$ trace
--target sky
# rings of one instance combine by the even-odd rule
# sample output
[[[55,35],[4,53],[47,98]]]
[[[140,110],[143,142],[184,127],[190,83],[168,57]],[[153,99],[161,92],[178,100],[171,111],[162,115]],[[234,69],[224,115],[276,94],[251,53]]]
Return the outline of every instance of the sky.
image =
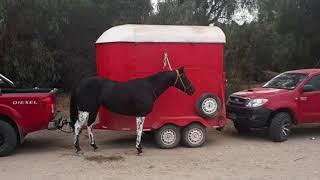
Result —
[[[253,21],[256,15],[255,16],[255,11],[254,14],[249,13],[248,10],[244,9],[239,9],[239,10],[235,12],[234,16],[232,17],[234,21],[238,23],[239,24],[243,24],[245,22],[249,22]],[[157,3],[160,0],[150,0],[153,7],[155,7]]]
[[[157,3],[158,0],[151,0],[151,2],[152,4]]]
[[[153,7],[155,7],[158,1],[159,0],[150,0]]]

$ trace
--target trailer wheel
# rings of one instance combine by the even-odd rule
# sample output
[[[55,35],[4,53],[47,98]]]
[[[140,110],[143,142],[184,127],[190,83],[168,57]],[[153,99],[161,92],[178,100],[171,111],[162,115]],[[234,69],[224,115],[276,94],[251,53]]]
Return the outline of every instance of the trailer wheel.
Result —
[[[14,128],[8,123],[0,120],[0,156],[5,156],[11,154],[15,149],[17,145],[17,135]]]
[[[207,132],[205,128],[202,125],[198,124],[191,124],[189,125],[183,129],[182,136],[182,143],[187,146],[190,147],[201,147],[206,141],[207,136]]]
[[[271,123],[269,129],[269,135],[272,140],[276,142],[282,142],[287,140],[290,133],[290,129],[292,124],[292,120],[290,114],[289,114],[285,112],[281,112],[279,113],[278,113],[272,118]]]
[[[212,94],[208,93],[203,95],[198,99],[198,100],[196,104],[196,110],[197,110],[199,115],[205,118],[210,118],[215,117],[220,110],[221,108],[221,103],[220,99],[216,96]]]
[[[181,137],[180,128],[176,126],[172,125],[165,125],[155,132],[155,140],[158,146],[163,149],[169,149],[174,148],[180,143]]]

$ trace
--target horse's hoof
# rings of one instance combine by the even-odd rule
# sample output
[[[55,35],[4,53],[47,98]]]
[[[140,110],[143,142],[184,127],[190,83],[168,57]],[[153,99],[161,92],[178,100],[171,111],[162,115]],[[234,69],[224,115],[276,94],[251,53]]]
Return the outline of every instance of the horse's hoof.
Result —
[[[140,147],[136,148],[138,152],[137,155],[140,155],[142,153],[142,149],[143,148]]]
[[[98,148],[96,145],[97,144],[93,144],[91,145],[94,149],[95,152]]]
[[[76,153],[78,154],[81,150],[81,148],[80,147],[76,147]]]

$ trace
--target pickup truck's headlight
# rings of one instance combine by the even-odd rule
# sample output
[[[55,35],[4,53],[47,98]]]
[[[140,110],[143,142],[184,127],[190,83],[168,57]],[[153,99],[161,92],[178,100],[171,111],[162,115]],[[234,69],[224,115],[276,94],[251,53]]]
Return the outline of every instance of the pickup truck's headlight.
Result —
[[[249,101],[246,106],[249,107],[258,107],[264,105],[267,101],[268,103],[268,99],[253,99]]]

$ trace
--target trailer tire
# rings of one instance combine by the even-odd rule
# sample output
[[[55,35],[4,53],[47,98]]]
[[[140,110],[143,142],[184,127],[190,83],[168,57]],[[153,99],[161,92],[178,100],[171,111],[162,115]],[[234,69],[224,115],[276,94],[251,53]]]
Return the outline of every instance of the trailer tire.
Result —
[[[155,136],[154,136],[156,144],[162,149],[171,149],[177,147],[180,142],[181,138],[181,132],[180,128],[174,125],[168,124],[170,125],[165,125],[163,126],[155,132]]]
[[[282,142],[287,140],[290,133],[290,129],[292,124],[292,119],[289,113],[283,112],[282,112],[275,114],[275,116],[271,119],[271,123],[269,129],[269,135],[272,141],[273,140],[275,142]]]
[[[15,149],[17,145],[17,134],[13,126],[8,123],[0,120],[0,156],[6,156],[12,154]]]
[[[205,94],[203,94],[197,101],[196,105],[196,109],[199,115],[205,118],[212,118],[216,116],[221,109],[221,103],[220,98],[212,94],[208,93]]]
[[[182,132],[182,144],[188,147],[193,147],[191,148],[200,147],[206,142],[207,136],[207,132],[205,128],[201,125],[197,123],[193,124],[191,124],[185,127]]]

